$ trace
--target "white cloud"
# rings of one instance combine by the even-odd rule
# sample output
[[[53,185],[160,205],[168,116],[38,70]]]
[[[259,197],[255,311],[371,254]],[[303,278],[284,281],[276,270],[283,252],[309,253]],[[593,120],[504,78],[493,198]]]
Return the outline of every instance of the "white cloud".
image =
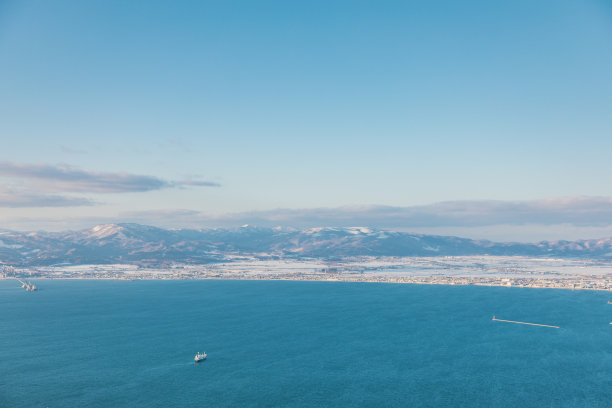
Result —
[[[184,181],[167,181],[153,176],[124,173],[99,172],[89,171],[65,165],[33,164],[24,164],[1,161],[0,166],[0,176],[14,184],[18,184],[19,188],[8,189],[5,185],[4,191],[0,191],[0,207],[51,207],[87,205],[91,205],[92,201],[86,198],[58,195],[54,193],[113,193],[144,192],[170,188],[189,186],[200,187],[219,187],[218,183],[192,179]]]

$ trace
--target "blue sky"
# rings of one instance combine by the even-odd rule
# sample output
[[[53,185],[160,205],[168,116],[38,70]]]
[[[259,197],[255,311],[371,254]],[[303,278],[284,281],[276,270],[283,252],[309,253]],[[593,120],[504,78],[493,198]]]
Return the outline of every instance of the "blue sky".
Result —
[[[588,209],[567,208],[577,214],[592,211],[589,223],[566,217],[540,222],[514,207],[504,207],[513,217],[492,220],[486,231],[476,223],[457,226],[437,220],[426,225],[411,218],[395,228],[498,238],[511,226],[518,231],[512,238],[547,238],[612,233],[600,210],[610,210],[612,159],[612,5],[604,0],[494,2],[490,1],[217,1],[8,1],[0,2],[0,199],[2,227],[21,229],[81,228],[92,223],[133,220],[156,225],[202,227],[254,219],[282,209],[311,214],[318,209],[335,209],[340,215],[349,208],[445,208],[440,202],[462,203],[469,213],[474,203],[537,203],[558,207],[591,199]],[[388,228],[392,226],[372,215],[350,220]],[[342,223],[341,217],[313,218],[310,222]],[[281,220],[288,225],[306,223],[302,217]]]

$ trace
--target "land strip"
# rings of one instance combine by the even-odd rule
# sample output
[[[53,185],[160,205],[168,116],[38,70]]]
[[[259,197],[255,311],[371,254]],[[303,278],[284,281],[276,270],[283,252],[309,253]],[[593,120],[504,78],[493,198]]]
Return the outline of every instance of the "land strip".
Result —
[[[302,259],[267,259],[263,257],[237,257],[226,262],[203,265],[175,264],[170,267],[158,268],[124,264],[98,265],[63,265],[23,268],[3,266],[0,272],[1,278],[46,279],[105,279],[126,280],[149,279],[172,279],[282,280],[305,281],[379,282],[421,284],[464,285],[598,290],[612,291],[612,265],[606,261],[549,259],[518,257],[483,256],[473,257],[413,257],[365,257],[336,260]]]

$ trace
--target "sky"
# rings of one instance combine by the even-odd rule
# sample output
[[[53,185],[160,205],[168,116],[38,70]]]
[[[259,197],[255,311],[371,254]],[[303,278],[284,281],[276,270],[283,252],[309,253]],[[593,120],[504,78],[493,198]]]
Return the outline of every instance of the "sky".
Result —
[[[0,0],[0,229],[33,230],[78,229],[109,222],[137,222],[165,227],[234,227],[243,223],[302,227],[363,225],[378,228],[504,240],[524,240],[594,238],[612,235],[612,5],[607,0],[477,1],[160,1]]]

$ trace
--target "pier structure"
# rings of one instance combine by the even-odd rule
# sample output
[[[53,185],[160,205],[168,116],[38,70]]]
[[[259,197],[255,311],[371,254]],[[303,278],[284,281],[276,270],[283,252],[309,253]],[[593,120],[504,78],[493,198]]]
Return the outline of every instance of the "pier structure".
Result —
[[[559,328],[561,327],[558,326],[541,324],[525,322],[517,321],[506,320],[502,319],[497,319],[494,315],[492,319],[494,321],[498,321],[511,323],[528,325],[545,327],[554,328],[560,329]]]
[[[22,287],[26,289],[26,291],[28,291],[32,292],[37,290],[37,287],[33,284],[29,282],[25,281],[23,281],[20,279],[16,277],[14,278],[19,281],[21,283]]]

